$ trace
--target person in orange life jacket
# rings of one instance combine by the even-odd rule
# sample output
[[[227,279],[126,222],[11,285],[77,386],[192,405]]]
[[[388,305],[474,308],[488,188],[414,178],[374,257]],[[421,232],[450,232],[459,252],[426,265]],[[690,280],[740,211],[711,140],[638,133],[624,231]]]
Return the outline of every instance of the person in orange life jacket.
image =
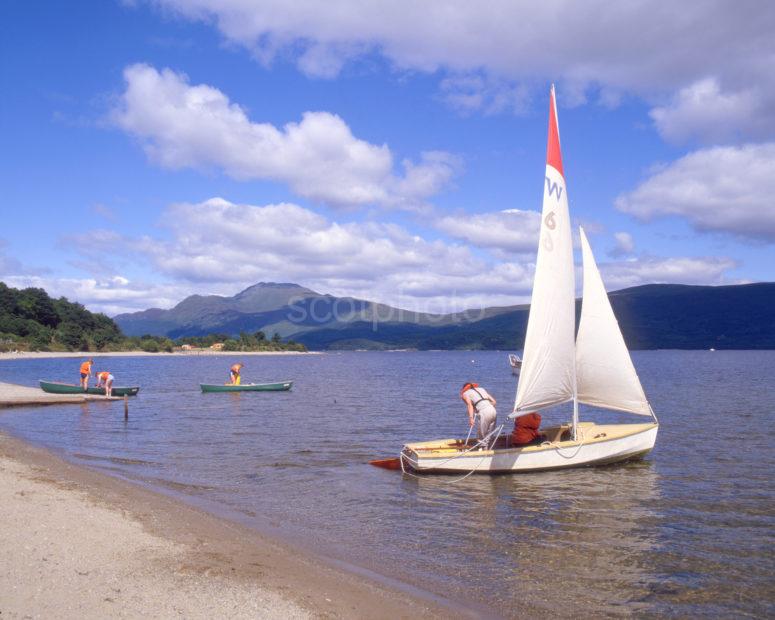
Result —
[[[110,372],[107,371],[95,372],[95,376],[98,378],[97,388],[103,387],[105,388],[106,396],[110,397],[112,394],[112,387],[114,380],[114,376]]]
[[[89,377],[91,373],[91,369],[93,364],[93,359],[90,358],[82,363],[80,367],[80,385],[85,392],[88,388]]]
[[[528,445],[532,443],[541,442],[545,440],[546,436],[539,432],[541,420],[541,415],[535,411],[515,418],[515,424],[514,429],[511,435],[511,446]]]
[[[497,412],[495,408],[496,400],[486,390],[475,383],[468,382],[462,387],[460,395],[467,407],[470,427],[474,425],[475,415],[479,414],[479,424],[477,430],[478,439],[482,439],[495,429]]]
[[[230,384],[235,385],[241,385],[241,376],[240,372],[243,365],[242,363],[237,363],[232,365],[230,369]]]

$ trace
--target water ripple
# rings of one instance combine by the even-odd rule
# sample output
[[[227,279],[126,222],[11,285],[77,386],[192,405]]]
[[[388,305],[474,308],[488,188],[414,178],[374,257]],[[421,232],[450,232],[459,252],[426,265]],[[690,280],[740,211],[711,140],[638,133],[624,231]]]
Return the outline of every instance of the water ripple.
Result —
[[[124,421],[122,404],[95,403],[82,407],[53,406],[34,411],[8,410],[0,414],[2,428],[102,469],[184,497],[259,528],[268,523],[313,548],[453,598],[477,601],[503,616],[597,617],[602,616],[774,616],[772,577],[775,572],[775,476],[773,379],[775,352],[636,352],[633,358],[662,425],[656,448],[647,460],[602,468],[499,477],[473,476],[453,485],[441,477],[412,478],[365,465],[371,459],[395,455],[404,441],[462,435],[467,429],[457,390],[462,381],[478,378],[503,404],[512,400],[515,387],[503,352],[352,353],[320,356],[249,358],[244,372],[250,381],[294,377],[294,389],[287,393],[201,395],[197,382],[220,382],[234,358],[110,358],[111,370],[120,383],[143,385],[139,397],[130,400],[128,421]],[[71,360],[27,360],[0,364],[0,380],[31,385],[40,377],[68,381],[78,366]],[[547,422],[566,420],[568,410],[546,414]],[[619,419],[603,412],[599,421]]]

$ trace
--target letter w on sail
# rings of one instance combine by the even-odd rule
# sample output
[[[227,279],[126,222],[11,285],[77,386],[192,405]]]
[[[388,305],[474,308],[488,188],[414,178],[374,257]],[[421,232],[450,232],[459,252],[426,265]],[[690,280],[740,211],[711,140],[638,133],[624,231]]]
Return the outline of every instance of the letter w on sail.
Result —
[[[548,175],[546,178],[547,190],[550,196],[555,193],[558,201],[560,200],[563,189],[563,186],[558,183],[552,182]]]

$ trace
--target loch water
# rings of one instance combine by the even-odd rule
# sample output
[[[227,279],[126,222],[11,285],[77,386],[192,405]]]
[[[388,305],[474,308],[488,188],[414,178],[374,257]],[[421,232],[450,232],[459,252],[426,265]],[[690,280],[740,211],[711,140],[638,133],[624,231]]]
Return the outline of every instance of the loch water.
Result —
[[[141,393],[129,401],[129,419],[125,422],[122,402],[0,410],[0,429],[84,465],[145,485],[340,561],[416,587],[493,616],[775,617],[775,351],[636,351],[632,357],[661,426],[655,450],[644,460],[604,467],[507,476],[413,477],[368,466],[370,459],[396,456],[404,442],[466,435],[467,421],[457,390],[468,379],[482,383],[498,400],[499,419],[510,410],[516,389],[505,352],[349,352],[296,356],[170,356],[97,358],[96,370],[110,369],[119,385],[141,385]],[[20,359],[0,362],[0,381],[36,386],[38,379],[77,382],[78,359]],[[234,361],[244,361],[244,382],[294,379],[293,391],[282,393],[201,394],[198,382],[223,383]],[[595,421],[642,421],[637,417],[595,411]],[[546,423],[566,421],[570,411],[560,409],[544,415]],[[582,420],[593,413],[582,408]]]

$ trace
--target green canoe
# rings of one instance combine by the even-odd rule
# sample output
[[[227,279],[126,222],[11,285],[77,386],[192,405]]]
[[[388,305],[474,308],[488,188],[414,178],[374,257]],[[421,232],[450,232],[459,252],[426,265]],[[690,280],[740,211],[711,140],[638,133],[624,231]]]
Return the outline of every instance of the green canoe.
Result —
[[[56,382],[51,382],[40,380],[40,387],[45,392],[59,394],[83,394],[84,392],[81,386]],[[135,396],[139,391],[140,387],[112,387],[112,396]],[[89,387],[85,393],[92,395],[105,395],[105,388]]]
[[[293,381],[284,381],[284,382],[253,384],[251,383],[247,384],[235,385],[227,384],[223,385],[213,384],[200,384],[202,392],[231,392],[254,391],[286,391],[291,389]]]

